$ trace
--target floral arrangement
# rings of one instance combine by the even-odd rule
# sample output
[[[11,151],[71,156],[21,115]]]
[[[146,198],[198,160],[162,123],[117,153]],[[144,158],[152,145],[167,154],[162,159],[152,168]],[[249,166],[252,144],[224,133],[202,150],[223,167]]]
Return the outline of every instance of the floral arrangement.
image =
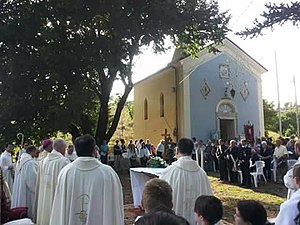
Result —
[[[154,156],[150,156],[150,158],[147,163],[147,167],[156,168],[166,168],[168,165],[165,160],[159,157]]]

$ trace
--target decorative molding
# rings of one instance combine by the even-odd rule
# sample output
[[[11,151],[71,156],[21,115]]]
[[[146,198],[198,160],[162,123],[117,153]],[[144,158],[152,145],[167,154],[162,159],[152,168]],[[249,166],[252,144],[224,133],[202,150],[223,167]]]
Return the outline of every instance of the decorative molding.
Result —
[[[211,90],[207,82],[208,81],[204,81],[201,86],[201,87],[200,91],[204,98],[205,99],[207,99],[207,97],[211,91]]]
[[[219,67],[219,74],[221,79],[229,79],[230,77],[230,66],[227,64],[220,64]]]
[[[217,104],[216,111],[217,118],[222,119],[236,119],[237,117],[237,110],[235,105],[233,101],[229,99],[223,99]]]
[[[249,95],[250,94],[248,89],[246,85],[245,85],[241,91],[240,92],[241,95],[244,101],[246,101]]]

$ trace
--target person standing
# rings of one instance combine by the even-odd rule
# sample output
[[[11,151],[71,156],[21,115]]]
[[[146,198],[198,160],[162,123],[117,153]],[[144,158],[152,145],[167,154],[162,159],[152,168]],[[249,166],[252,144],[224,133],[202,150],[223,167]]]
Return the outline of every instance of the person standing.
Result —
[[[114,167],[116,171],[120,170],[121,166],[121,162],[119,161],[121,161],[122,151],[121,145],[119,144],[119,140],[116,140],[115,144],[113,148],[114,152]]]
[[[56,187],[58,176],[60,172],[64,167],[71,162],[66,158],[64,156],[67,145],[64,139],[56,139],[53,144],[53,151],[47,155],[47,157],[43,159],[40,163],[38,170],[37,184],[36,193],[36,224],[47,225],[49,224],[50,215]]]
[[[46,158],[46,157],[53,149],[53,141],[50,139],[46,139],[45,141],[44,139],[42,146],[43,146],[43,150],[39,155],[38,160],[40,161],[45,158]]]
[[[171,165],[166,168],[160,175],[160,179],[167,181],[173,189],[173,209],[177,215],[181,216],[188,220],[190,224],[195,224],[194,215],[194,207],[195,201],[199,195],[212,195],[212,193],[209,180],[204,170],[200,167],[196,161],[191,158],[192,153],[194,145],[191,139],[185,138],[179,139],[178,146],[176,149],[176,155],[178,159]]]
[[[141,165],[142,167],[146,167],[147,166],[147,162],[149,158],[150,154],[148,148],[147,150],[146,146],[144,142],[142,142],[140,152],[139,159],[140,157]]]
[[[109,148],[107,144],[106,140],[103,140],[101,145],[100,146],[100,155],[101,161],[103,164],[107,164],[107,160]]]
[[[218,159],[219,166],[220,178],[221,181],[228,181],[227,161],[226,157],[227,151],[226,153],[227,148],[223,139],[221,139],[217,142],[219,142],[219,145],[216,152],[216,156]]]
[[[123,196],[122,187],[118,176],[111,167],[103,164],[95,158],[96,152],[95,148],[96,144],[95,139],[89,135],[79,136],[75,141],[75,147],[78,157],[75,161],[64,168],[60,174],[58,180],[50,218],[50,225],[94,225],[98,224],[109,225],[124,225]]]
[[[65,153],[65,157],[71,161],[72,162],[77,158],[76,151],[75,153],[74,147],[71,143],[70,146],[69,144]]]
[[[37,162],[32,158],[36,157],[37,151],[35,146],[28,146],[25,153],[22,154],[20,161],[16,168],[15,177],[12,193],[12,203],[11,208],[20,207],[28,207],[28,217],[32,219],[34,218],[34,205],[36,188],[37,168],[38,167]]]
[[[196,137],[193,137],[192,139],[194,146],[194,148],[192,154],[192,159],[195,160],[196,160],[196,152],[198,148],[198,143]]]
[[[130,167],[132,168],[139,167],[140,163],[138,161],[138,157],[135,146],[132,139],[131,138],[127,147],[128,156],[127,154],[127,156],[130,161]]]
[[[157,156],[163,158],[163,154],[165,149],[164,142],[164,140],[162,139],[159,144],[158,144],[156,149],[157,151]]]
[[[238,159],[238,148],[236,145],[237,142],[235,140],[231,140],[230,143],[229,147],[227,150],[227,162],[230,179],[230,182],[233,183],[238,183],[237,163]]]
[[[300,166],[299,164],[293,167],[293,173],[294,187],[296,191],[293,195],[292,195],[290,199],[281,204],[279,213],[278,214],[276,218],[275,225],[296,225],[300,224],[300,211],[299,207],[300,197]]]
[[[288,192],[287,199],[291,199],[289,198],[295,193],[296,189],[294,186],[293,172],[293,168],[292,168],[285,174],[284,179],[284,183],[287,188],[288,188]],[[300,165],[300,140],[298,140],[295,144],[295,151],[298,156],[298,160],[295,164],[294,167],[298,165]]]
[[[271,167],[272,155],[272,151],[269,146],[268,146],[266,141],[262,141],[262,146],[259,156],[261,160],[265,162],[264,173],[268,181],[269,180],[270,182],[271,178]]]
[[[2,169],[6,181],[7,181],[10,191],[11,192],[12,192],[14,179],[14,169],[15,167],[12,161],[12,158],[11,153],[13,149],[13,145],[9,143],[7,143],[5,147],[5,151],[1,154],[0,161],[0,165]]]
[[[250,165],[251,153],[251,149],[247,144],[246,140],[244,138],[241,142],[241,145],[239,149],[239,157],[238,155],[239,161],[239,166],[242,172],[242,177],[243,177],[242,181],[242,185],[243,185],[249,188],[251,187],[251,182]]]
[[[276,169],[277,182],[279,182],[279,183],[283,181],[283,177],[284,175],[287,171],[287,164],[288,152],[285,146],[282,145],[282,140],[278,139],[276,141],[276,145],[274,153],[274,157],[277,168]]]

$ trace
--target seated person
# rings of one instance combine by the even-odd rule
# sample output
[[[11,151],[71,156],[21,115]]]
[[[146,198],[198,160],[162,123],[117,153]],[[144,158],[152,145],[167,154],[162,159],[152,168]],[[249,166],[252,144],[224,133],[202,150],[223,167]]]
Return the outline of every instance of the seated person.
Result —
[[[204,195],[198,197],[195,203],[195,210],[194,208],[195,216],[195,220],[198,224],[205,225],[213,225],[217,223],[222,219],[223,213],[223,207],[221,201],[217,198],[213,196],[208,196]]]
[[[140,218],[135,224],[136,225],[189,225],[188,221],[186,220],[182,217],[178,216],[171,212],[161,211],[155,211],[157,212],[150,213]]]
[[[256,167],[255,162],[260,160],[256,150],[255,149],[251,149],[251,153],[250,166],[250,172],[256,172]]]
[[[263,205],[262,206],[259,202],[252,200],[241,200],[240,202],[239,200],[237,207],[236,206],[235,223],[237,225],[265,225],[269,224],[267,220],[267,213]]]
[[[30,219],[26,218],[26,217],[28,217],[27,210],[29,210],[25,207],[11,208],[11,193],[10,193],[8,185],[3,176],[3,173],[1,167],[0,169],[0,197],[1,211],[0,209],[1,215],[1,220],[0,224],[6,223],[9,222],[8,224],[13,224],[18,225],[16,224],[22,225],[33,224]],[[27,219],[23,219],[21,218],[25,218]],[[18,220],[21,219],[22,219],[23,220]]]
[[[281,204],[279,213],[276,219],[275,224],[276,225],[299,225],[300,223],[300,172],[300,165],[296,165],[293,169],[293,176],[295,189],[297,189],[297,191],[292,195],[290,199]]]

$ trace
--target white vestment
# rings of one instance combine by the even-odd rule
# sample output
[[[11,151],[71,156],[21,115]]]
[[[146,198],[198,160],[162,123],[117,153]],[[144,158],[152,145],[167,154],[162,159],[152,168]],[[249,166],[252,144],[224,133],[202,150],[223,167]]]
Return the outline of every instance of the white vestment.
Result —
[[[3,171],[4,176],[8,184],[10,191],[11,192],[12,192],[13,186],[13,171],[12,169],[8,169],[10,165],[11,166],[15,166],[14,165],[12,162],[12,160],[11,153],[5,151],[1,154],[0,161],[0,165]]]
[[[93,157],[80,157],[64,168],[59,175],[50,221],[50,225],[116,225],[123,225],[124,223],[123,198],[122,187],[118,176],[111,167],[103,164]]]
[[[31,155],[27,153],[23,153],[20,161],[17,166],[15,173],[15,179],[13,187],[12,196],[12,203],[11,207],[13,208],[20,207],[28,207],[28,216],[29,218],[33,218],[35,195],[36,188],[37,166],[37,162],[33,160],[32,156]]]
[[[299,213],[299,211],[297,206],[299,201],[300,201],[300,190],[299,190],[295,192],[290,199],[281,204],[279,213],[276,218],[275,223],[275,225],[291,225],[296,224],[294,221],[294,220],[297,216]]]
[[[160,176],[160,179],[166,180],[169,183],[173,190],[173,209],[177,215],[184,217],[191,225],[195,225],[196,223],[194,217],[194,205],[197,198],[201,195],[212,195],[212,193],[209,180],[204,170],[200,167],[199,167],[197,162],[193,160],[190,156],[182,156],[175,162],[170,166],[165,169]]]
[[[40,225],[48,225],[50,217],[56,187],[58,176],[60,172],[66,165],[71,162],[60,153],[55,150],[48,154],[46,158],[41,161],[38,170],[37,188],[36,193],[36,202],[35,200],[36,208],[36,223]]]
[[[300,165],[300,158],[299,156],[298,160],[290,170],[288,170],[284,177],[284,183],[285,185],[288,189],[287,199],[290,199],[294,192],[296,192],[296,188],[294,187],[293,176],[293,170],[294,166],[299,165]]]
[[[75,150],[73,150],[72,154],[69,154],[67,150],[66,149],[65,156],[67,158],[72,162],[77,158],[77,155]]]
[[[43,151],[39,153],[38,160],[39,161],[44,160],[42,159],[46,158],[49,153],[48,151],[44,150]]]

